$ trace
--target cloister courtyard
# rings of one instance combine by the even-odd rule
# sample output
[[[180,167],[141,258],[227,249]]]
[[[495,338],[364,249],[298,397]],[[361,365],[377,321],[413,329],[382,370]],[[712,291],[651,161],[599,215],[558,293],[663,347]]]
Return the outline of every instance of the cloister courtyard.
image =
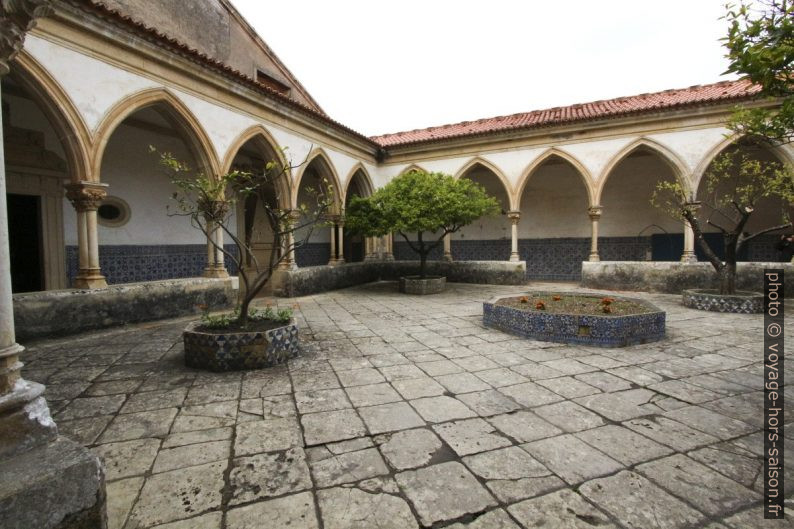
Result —
[[[522,339],[482,326],[482,301],[532,289],[581,290],[572,284],[505,286],[450,284],[444,294],[421,296],[398,295],[394,282],[380,282],[301,298],[270,300],[276,305],[294,307],[302,343],[300,356],[279,367],[244,372],[210,373],[184,367],[181,334],[187,319],[148,323],[24,344],[25,378],[46,384],[46,397],[60,433],[83,444],[100,457],[105,465],[110,529],[312,528],[351,529],[438,527],[489,529],[535,528],[706,528],[792,527],[792,520],[763,520],[761,471],[763,404],[762,315],[729,315],[686,309],[677,295],[632,293],[667,311],[667,336],[662,342],[619,348],[574,346]],[[794,439],[791,404],[786,406],[787,440]]]

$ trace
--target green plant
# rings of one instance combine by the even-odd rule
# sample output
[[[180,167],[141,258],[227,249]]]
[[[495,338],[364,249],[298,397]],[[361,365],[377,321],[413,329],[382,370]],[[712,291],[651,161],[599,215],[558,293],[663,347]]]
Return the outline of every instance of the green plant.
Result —
[[[278,265],[293,255],[295,249],[306,243],[317,225],[324,225],[326,215],[332,204],[333,189],[323,180],[319,189],[308,190],[312,205],[302,204],[292,210],[288,205],[291,201],[293,184],[288,174],[301,166],[283,165],[274,161],[267,162],[260,173],[236,170],[222,175],[209,175],[192,169],[169,153],[159,153],[161,162],[176,189],[172,196],[175,207],[168,215],[188,217],[192,225],[203,233],[213,247],[236,265],[241,282],[241,292],[239,304],[233,313],[233,323],[244,329],[251,316],[250,304],[271,278]],[[242,205],[243,216],[253,218],[253,211],[261,211],[269,226],[272,239],[264,246],[269,246],[269,260],[261,263],[257,258],[249,232],[241,235],[237,233],[235,212],[238,202]],[[237,252],[230,251],[218,244],[214,232],[220,229],[236,246]],[[226,325],[225,316],[207,316],[208,325]],[[286,312],[282,309],[271,318],[284,320]],[[295,237],[299,231],[303,236]]]
[[[353,197],[346,211],[346,227],[352,232],[367,236],[378,236],[396,232],[403,237],[411,249],[420,256],[420,278],[426,278],[426,262],[429,252],[439,246],[447,234],[453,233],[480,217],[499,212],[499,203],[495,198],[488,196],[482,187],[468,179],[456,179],[449,175],[437,172],[431,173],[414,170],[397,177],[367,198]],[[412,240],[409,236],[414,234],[416,238]]]

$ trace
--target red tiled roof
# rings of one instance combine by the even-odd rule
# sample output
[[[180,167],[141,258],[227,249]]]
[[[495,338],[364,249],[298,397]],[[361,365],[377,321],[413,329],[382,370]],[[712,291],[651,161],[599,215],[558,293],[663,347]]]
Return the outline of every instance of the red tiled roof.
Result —
[[[217,72],[238,83],[253,89],[292,108],[317,119],[332,127],[355,137],[377,148],[377,144],[365,136],[330,118],[324,113],[280,93],[258,82],[252,78],[218,60],[214,59],[159,31],[117,11],[96,0],[71,0],[77,5],[92,12],[105,19],[122,25],[178,54]]]
[[[547,109],[426,128],[370,137],[374,141],[384,147],[441,141],[449,139],[522,129],[529,129],[659,111],[752,99],[761,88],[745,80],[738,80],[651,93]]]

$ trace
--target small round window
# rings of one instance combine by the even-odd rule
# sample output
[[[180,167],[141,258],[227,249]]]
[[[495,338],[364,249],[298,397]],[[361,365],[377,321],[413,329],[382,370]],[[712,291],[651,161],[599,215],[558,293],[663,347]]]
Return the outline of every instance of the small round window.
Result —
[[[126,202],[117,197],[108,196],[101,203],[97,211],[97,216],[99,224],[108,227],[118,227],[128,223],[130,216],[130,209]]]

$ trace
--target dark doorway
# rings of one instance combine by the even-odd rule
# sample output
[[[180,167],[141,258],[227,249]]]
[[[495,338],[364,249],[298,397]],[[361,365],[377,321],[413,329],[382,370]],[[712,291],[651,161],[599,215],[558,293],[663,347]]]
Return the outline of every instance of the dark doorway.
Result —
[[[40,197],[28,195],[7,194],[9,232],[10,260],[12,280],[12,293],[39,291],[44,290],[42,268],[40,209]]]

